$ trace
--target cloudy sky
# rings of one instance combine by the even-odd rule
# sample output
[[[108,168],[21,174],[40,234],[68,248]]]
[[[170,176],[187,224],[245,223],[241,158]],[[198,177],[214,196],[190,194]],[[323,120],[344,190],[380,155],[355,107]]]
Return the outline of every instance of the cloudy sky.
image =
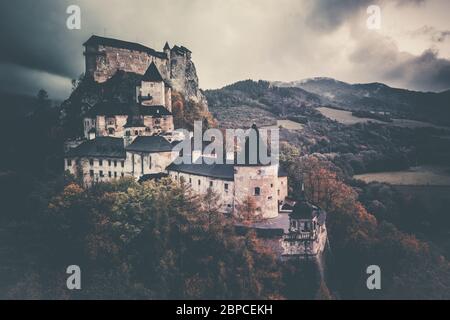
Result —
[[[48,90],[51,96],[60,99],[67,97],[70,92],[70,80],[84,71],[83,43],[92,33],[139,42],[160,51],[166,40],[171,44],[184,45],[192,50],[202,89],[216,88],[244,79],[256,79],[291,81],[311,77],[326,76],[349,82],[383,82],[392,86],[418,90],[442,91],[450,88],[450,1],[446,0],[161,0],[18,0],[0,2],[0,38],[2,45],[0,52],[0,90],[32,94],[42,87]],[[71,3],[81,7],[81,30],[68,30],[66,26],[66,9]],[[368,5],[378,5],[381,9],[381,30],[367,29]]]

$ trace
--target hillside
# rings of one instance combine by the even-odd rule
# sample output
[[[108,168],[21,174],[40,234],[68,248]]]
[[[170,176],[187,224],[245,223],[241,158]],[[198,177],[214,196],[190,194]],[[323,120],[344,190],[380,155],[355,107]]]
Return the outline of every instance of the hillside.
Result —
[[[314,113],[313,109],[306,107],[316,106],[320,105],[322,101],[321,97],[300,88],[290,87],[280,87],[274,86],[266,81],[258,81],[247,80],[238,82],[217,90],[207,90],[205,94],[208,100],[209,107],[211,111],[218,120],[222,127],[243,127],[251,125],[253,122],[259,125],[269,125],[274,123],[276,119],[297,115],[300,113],[310,112]]]
[[[350,110],[359,110],[380,111],[387,112],[398,117],[432,121],[436,123],[446,124],[450,124],[450,89],[441,93],[412,91],[404,89],[393,88],[381,83],[351,84],[330,78],[312,78],[299,81],[287,82],[272,82],[273,85],[281,87],[294,87],[302,89],[320,96],[323,103],[337,107]]]

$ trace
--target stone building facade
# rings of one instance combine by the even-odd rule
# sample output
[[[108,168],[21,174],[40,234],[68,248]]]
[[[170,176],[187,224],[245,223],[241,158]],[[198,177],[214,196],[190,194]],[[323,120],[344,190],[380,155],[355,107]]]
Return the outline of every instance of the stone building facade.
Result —
[[[206,164],[178,164],[180,165],[171,164],[167,169],[168,174],[176,181],[183,181],[189,184],[194,191],[205,195],[210,190],[219,195],[219,206],[223,212],[232,213],[239,213],[239,209],[245,202],[249,198],[253,199],[256,211],[255,214],[264,219],[270,219],[278,216],[279,210],[288,192],[287,180],[287,176],[279,169],[278,165],[270,166],[242,166],[231,164],[216,164],[212,165]]]

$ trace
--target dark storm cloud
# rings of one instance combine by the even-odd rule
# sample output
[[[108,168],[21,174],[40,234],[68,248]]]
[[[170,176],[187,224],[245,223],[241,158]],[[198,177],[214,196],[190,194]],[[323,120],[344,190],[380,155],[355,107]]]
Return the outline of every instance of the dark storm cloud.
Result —
[[[2,15],[0,22],[0,39],[2,46],[0,53],[0,58],[2,62],[14,64],[32,69],[69,77],[75,77],[80,68],[79,59],[66,59],[74,53],[82,53],[79,41],[72,41],[79,38],[80,31],[71,31],[66,28],[66,21],[67,17],[66,10],[67,6],[75,1],[33,0],[22,0],[20,1],[1,1],[0,8]]]
[[[364,69],[366,73],[376,79],[380,79],[404,87],[417,90],[442,91],[450,88],[450,60],[439,58],[437,49],[431,49],[425,50],[422,54],[417,56],[409,53],[399,51],[395,43],[390,39],[379,36],[366,36],[364,40],[360,40],[358,48],[354,50],[349,57],[357,70],[359,64]]]
[[[345,23],[349,19],[359,12],[363,11],[365,12],[370,5],[382,5],[384,1],[364,0],[312,0],[312,7],[307,19],[308,24],[317,31],[322,32],[329,32]],[[399,6],[412,4],[416,5],[425,2],[425,0],[390,0],[391,4],[393,2]]]
[[[401,79],[407,83],[410,88],[416,88],[432,90],[445,90],[450,88],[450,60],[439,58],[437,51],[430,49],[424,52],[419,56],[413,56],[407,57],[395,67],[390,70],[386,70],[385,76],[389,79]]]
[[[43,88],[49,91],[50,98],[55,99],[63,99],[67,98],[67,95],[71,88],[71,84],[70,79],[38,71],[12,64],[0,64],[0,87],[2,92],[9,92],[30,95],[36,95],[39,90]]]

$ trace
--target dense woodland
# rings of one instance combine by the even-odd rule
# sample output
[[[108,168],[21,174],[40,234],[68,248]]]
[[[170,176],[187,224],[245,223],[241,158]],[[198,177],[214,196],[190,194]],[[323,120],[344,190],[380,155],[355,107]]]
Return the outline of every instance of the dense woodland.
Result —
[[[141,184],[125,179],[112,183],[99,184],[88,190],[62,171],[62,143],[68,134],[61,120],[61,109],[51,103],[46,93],[42,90],[36,99],[31,99],[32,108],[20,113],[16,109],[4,108],[8,120],[1,129],[2,144],[7,151],[1,160],[0,181],[2,204],[0,219],[0,298],[23,298],[78,299],[83,298],[154,299],[175,298],[198,299],[230,298],[295,299],[416,298],[450,298],[449,244],[430,238],[430,230],[437,231],[445,240],[448,230],[448,219],[437,211],[434,216],[424,215],[420,204],[384,184],[365,184],[351,180],[352,173],[374,170],[383,162],[382,170],[406,166],[408,161],[434,161],[433,155],[424,159],[420,157],[429,145],[428,137],[437,132],[423,129],[423,144],[417,144],[417,132],[382,127],[375,124],[346,127],[327,121],[313,109],[305,105],[293,115],[306,117],[308,130],[306,135],[294,135],[290,132],[282,131],[283,138],[291,141],[283,145],[281,164],[289,172],[290,192],[294,198],[298,196],[301,183],[305,183],[308,199],[327,210],[330,247],[326,257],[326,278],[322,283],[314,265],[302,263],[280,263],[273,251],[252,233],[236,234],[231,219],[220,214],[214,206],[214,194],[208,194],[206,199],[196,196],[186,187],[165,179]],[[176,97],[173,109],[179,123],[191,121],[192,110],[211,127],[217,125],[204,108]],[[383,271],[382,290],[373,292],[366,289],[366,266],[377,263]],[[82,291],[66,290],[66,266],[77,263],[83,270]],[[269,115],[275,113],[259,108]]]

